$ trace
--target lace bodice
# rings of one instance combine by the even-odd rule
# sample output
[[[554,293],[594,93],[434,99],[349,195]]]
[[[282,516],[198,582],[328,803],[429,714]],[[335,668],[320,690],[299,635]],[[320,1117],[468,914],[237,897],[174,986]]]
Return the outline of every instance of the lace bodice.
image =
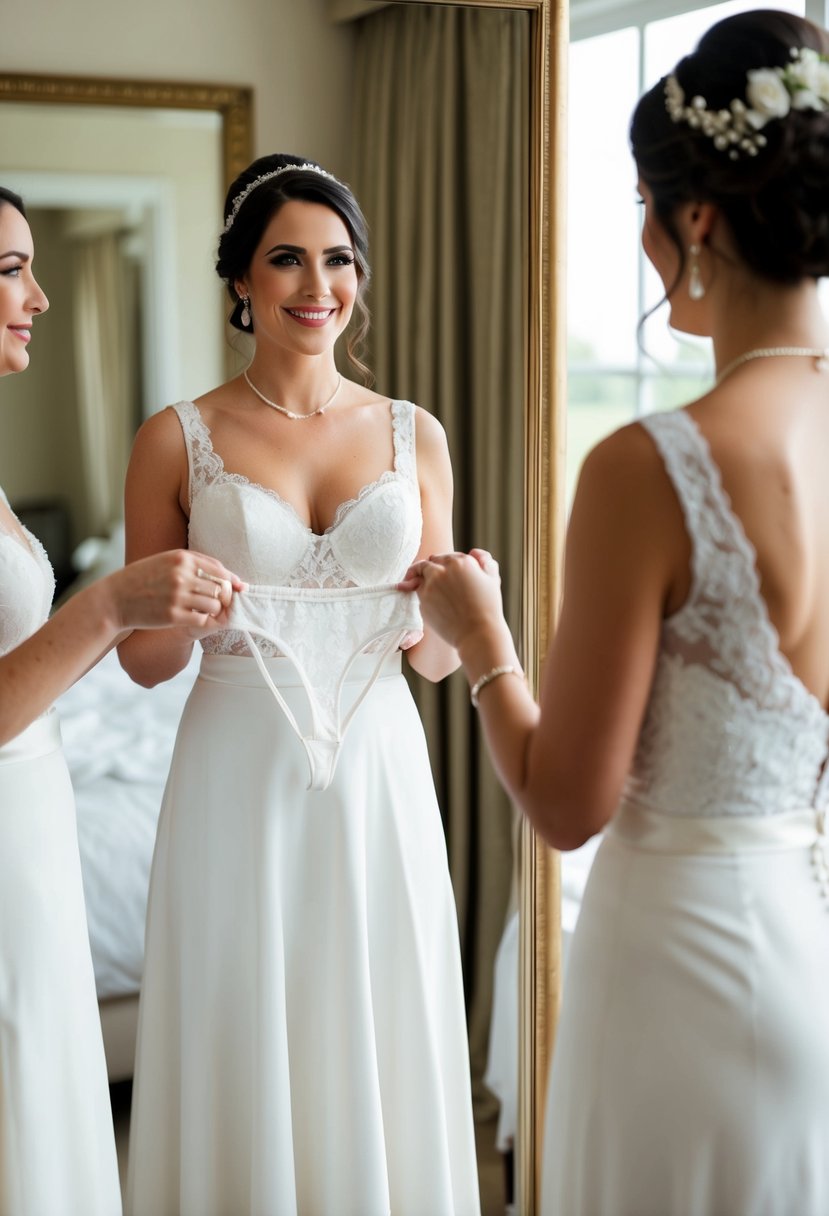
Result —
[[[394,450],[394,467],[360,490],[358,496],[339,505],[333,522],[322,534],[316,534],[278,493],[225,470],[222,460],[213,448],[210,433],[196,405],[185,401],[173,407],[180,420],[188,453],[190,511],[189,544],[193,548],[217,558],[250,584],[326,589],[374,586],[398,582],[419,550],[422,520],[416,465],[414,406],[410,402],[393,401],[390,413]],[[244,638],[237,631],[227,631],[207,637],[202,644],[209,653],[248,653]],[[276,649],[263,642],[261,648],[264,654],[279,654]]]
[[[692,548],[691,587],[686,604],[663,622],[659,655],[648,707],[626,791],[627,798],[656,811],[692,815],[719,814],[758,815],[829,804],[829,782],[824,771],[829,745],[829,716],[796,675],[782,652],[761,593],[754,550],[731,506],[704,437],[686,410],[641,419],[659,450],[681,505]]]
[[[15,534],[5,530],[0,525],[0,655],[13,649],[43,625],[48,617],[55,589],[55,580],[51,565],[42,544],[27,529],[23,529],[28,541],[28,546]],[[0,488],[0,499],[8,506],[8,499]]]

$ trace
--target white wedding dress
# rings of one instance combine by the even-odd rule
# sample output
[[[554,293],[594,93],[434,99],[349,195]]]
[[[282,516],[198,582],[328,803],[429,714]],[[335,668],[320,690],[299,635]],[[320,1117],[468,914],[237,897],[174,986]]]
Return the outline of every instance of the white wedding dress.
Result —
[[[395,467],[339,509],[331,528],[316,536],[278,495],[225,470],[195,405],[177,405],[190,463],[190,544],[217,557],[252,585],[235,599],[230,629],[207,638],[199,677],[183,715],[160,819],[151,883],[133,1110],[127,1207],[134,1216],[475,1216],[479,1206],[458,931],[445,842],[421,724],[401,671],[399,642],[420,623],[416,599],[393,590],[418,550],[422,525],[415,458],[413,405],[394,402],[390,412]]]
[[[115,1216],[122,1211],[106,1071],[85,912],[72,788],[62,752],[57,714],[53,709],[0,749],[0,1216]],[[54,578],[44,550],[30,533],[26,540],[0,528],[0,654],[14,649],[47,620],[54,591]]]
[[[653,687],[623,805],[609,826],[596,855],[572,945],[550,1082],[545,1138],[543,1216],[825,1216],[829,1211],[829,889],[823,845],[824,818],[829,802],[829,717],[783,657],[761,593],[753,549],[731,507],[704,438],[686,411],[644,418],[679,498],[692,546],[692,585],[686,604],[664,622]]]

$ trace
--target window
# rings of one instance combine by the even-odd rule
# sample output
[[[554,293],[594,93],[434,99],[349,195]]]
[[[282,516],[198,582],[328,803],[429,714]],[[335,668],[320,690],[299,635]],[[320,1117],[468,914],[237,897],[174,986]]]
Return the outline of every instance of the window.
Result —
[[[636,331],[638,320],[663,297],[661,283],[643,255],[640,242],[641,208],[636,205],[636,174],[628,147],[628,123],[637,98],[684,55],[717,19],[757,7],[756,0],[733,0],[677,12],[678,3],[622,2],[612,7],[601,0],[573,0],[571,33],[568,167],[569,212],[568,258],[569,368],[567,489],[570,502],[578,471],[586,452],[604,435],[643,413],[680,404],[699,394],[711,381],[710,343],[670,332],[663,308],[645,323],[639,344]],[[829,14],[829,0],[775,0],[774,6],[825,23]],[[673,8],[673,15],[650,19]]]

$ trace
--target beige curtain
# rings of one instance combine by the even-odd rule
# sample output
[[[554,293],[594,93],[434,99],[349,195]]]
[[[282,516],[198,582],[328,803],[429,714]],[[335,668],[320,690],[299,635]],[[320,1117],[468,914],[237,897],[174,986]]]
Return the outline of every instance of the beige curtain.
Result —
[[[523,410],[526,358],[525,279],[529,109],[529,15],[522,12],[394,5],[357,23],[354,186],[371,228],[373,334],[369,359],[382,392],[416,401],[439,418],[446,429],[455,473],[455,535],[457,547],[483,546],[494,552],[501,565],[507,610],[513,629],[519,623],[523,510]],[[413,678],[415,695],[425,722],[446,831],[462,941],[474,1092],[479,1118],[495,1110],[483,1084],[491,1008],[494,957],[504,926],[512,878],[511,807],[494,778],[470,704],[465,678],[459,673],[437,687]]]
[[[88,529],[94,534],[104,534],[122,514],[123,483],[137,416],[136,403],[138,390],[137,341],[137,273],[134,263],[123,256],[118,233],[109,232],[77,241],[74,248],[74,334],[78,413],[84,468]]]

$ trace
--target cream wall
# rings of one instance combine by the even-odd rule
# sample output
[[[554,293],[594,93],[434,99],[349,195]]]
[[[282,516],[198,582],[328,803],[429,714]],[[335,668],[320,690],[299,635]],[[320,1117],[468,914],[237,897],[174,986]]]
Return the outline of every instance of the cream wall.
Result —
[[[24,3],[4,5],[0,72],[86,75],[249,85],[255,90],[255,152],[290,151],[317,159],[339,174],[348,168],[353,29],[329,21],[325,0],[145,0],[127,3],[122,0],[28,0]]]

